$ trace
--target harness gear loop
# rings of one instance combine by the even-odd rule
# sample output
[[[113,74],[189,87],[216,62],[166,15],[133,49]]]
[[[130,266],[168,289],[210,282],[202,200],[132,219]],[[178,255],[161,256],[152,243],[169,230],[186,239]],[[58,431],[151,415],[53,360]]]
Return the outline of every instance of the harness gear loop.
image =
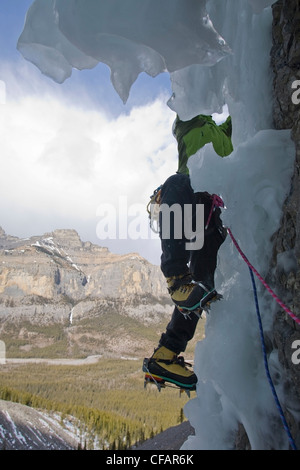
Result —
[[[155,233],[159,233],[159,216],[161,200],[161,190],[162,186],[161,184],[158,188],[157,187],[151,196],[150,195],[150,200],[146,208],[147,211],[149,216],[149,223],[151,230]]]

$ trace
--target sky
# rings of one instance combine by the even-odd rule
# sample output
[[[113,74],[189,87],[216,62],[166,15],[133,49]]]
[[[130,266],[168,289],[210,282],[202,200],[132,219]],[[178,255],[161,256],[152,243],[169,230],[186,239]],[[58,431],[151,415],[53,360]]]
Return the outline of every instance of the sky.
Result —
[[[168,176],[176,171],[177,159],[177,146],[171,130],[175,115],[166,104],[172,93],[169,74],[161,74],[154,79],[142,73],[133,86],[128,100],[125,106],[111,84],[109,67],[101,63],[92,70],[80,71],[74,70],[71,77],[62,84],[58,84],[42,74],[34,65],[24,59],[15,47],[23,29],[26,13],[33,0],[0,0],[0,159],[1,163],[0,182],[0,226],[9,234],[23,238],[47,233],[59,228],[75,229],[83,240],[107,247],[114,253],[138,252],[155,265],[160,263],[160,243],[157,236],[148,231],[148,218],[146,207],[151,194]]]

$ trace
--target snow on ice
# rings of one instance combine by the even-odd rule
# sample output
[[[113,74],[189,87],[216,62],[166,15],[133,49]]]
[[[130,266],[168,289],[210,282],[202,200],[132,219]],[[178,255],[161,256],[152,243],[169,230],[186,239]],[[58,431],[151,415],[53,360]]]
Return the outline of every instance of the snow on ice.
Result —
[[[174,92],[167,105],[183,119],[188,119],[199,113],[219,113],[227,107],[233,121],[233,140],[235,151],[228,157],[221,160],[208,145],[190,159],[191,180],[195,189],[218,193],[223,197],[227,209],[223,213],[223,221],[231,230],[251,262],[262,275],[267,273],[271,252],[270,237],[279,226],[282,204],[289,190],[294,154],[289,131],[272,130],[272,80],[270,68],[272,1],[201,0],[137,0],[101,2],[97,0],[55,1],[36,0],[30,8],[18,46],[23,55],[56,81],[63,82],[71,73],[73,68],[92,68],[100,61],[109,65],[113,85],[124,102],[127,98],[132,84],[140,72],[144,71],[153,76],[165,70],[169,71]],[[228,238],[220,250],[216,287],[224,296],[224,300],[214,306],[207,320],[205,339],[198,343],[195,352],[195,370],[198,376],[197,397],[189,401],[185,408],[186,415],[195,429],[195,436],[190,436],[183,449],[232,449],[239,422],[243,425],[248,435],[252,449],[288,449],[288,442],[265,375],[249,270]],[[274,301],[262,287],[257,285],[265,332],[270,328],[274,311]],[[272,353],[270,360],[271,372],[280,378],[282,372],[276,354]],[[278,384],[279,399],[284,400],[283,392]]]

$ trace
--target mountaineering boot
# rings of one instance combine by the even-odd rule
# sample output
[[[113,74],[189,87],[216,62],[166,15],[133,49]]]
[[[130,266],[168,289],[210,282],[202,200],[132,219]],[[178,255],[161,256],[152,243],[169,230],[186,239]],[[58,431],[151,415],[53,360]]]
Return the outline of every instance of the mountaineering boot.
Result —
[[[218,300],[222,297],[214,289],[210,290],[201,284],[193,282],[192,278],[190,274],[188,274],[181,276],[175,276],[167,278],[168,290],[173,301],[181,313],[187,314],[192,311],[199,311],[208,307],[209,307],[211,302]]]
[[[175,304],[179,309],[184,309],[192,311],[200,307],[200,301],[203,295],[203,289],[199,285],[192,282],[192,278],[190,274],[179,276],[175,276],[167,278],[168,291],[169,291],[171,298]]]
[[[145,377],[145,381],[154,382],[158,387],[166,382],[173,384],[178,387],[185,390],[195,390],[196,388],[197,378],[193,371],[186,367],[191,365],[184,362],[184,358],[176,354],[172,351],[162,345],[156,349],[150,359],[144,359],[143,370],[146,374]]]

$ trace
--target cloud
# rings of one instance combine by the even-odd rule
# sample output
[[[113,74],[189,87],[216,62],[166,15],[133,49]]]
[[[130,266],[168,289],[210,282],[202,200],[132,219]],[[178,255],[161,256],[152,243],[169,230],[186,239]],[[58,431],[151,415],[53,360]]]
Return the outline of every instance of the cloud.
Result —
[[[139,204],[146,206],[151,192],[177,169],[177,149],[171,130],[175,114],[166,106],[167,96],[162,96],[143,106],[134,107],[128,112],[115,117],[108,117],[106,111],[84,108],[76,105],[75,96],[72,105],[70,99],[64,100],[61,94],[57,95],[52,91],[45,93],[24,92],[18,88],[15,94],[11,93],[12,83],[10,81],[10,91],[5,104],[1,104],[0,131],[0,197],[2,202],[0,210],[0,224],[9,233],[20,236],[27,236],[53,230],[55,222],[60,227],[76,224],[73,228],[83,227],[86,221],[94,221],[94,232],[97,224],[97,211],[101,204],[111,204],[118,208],[120,198],[126,196],[128,205]]]

